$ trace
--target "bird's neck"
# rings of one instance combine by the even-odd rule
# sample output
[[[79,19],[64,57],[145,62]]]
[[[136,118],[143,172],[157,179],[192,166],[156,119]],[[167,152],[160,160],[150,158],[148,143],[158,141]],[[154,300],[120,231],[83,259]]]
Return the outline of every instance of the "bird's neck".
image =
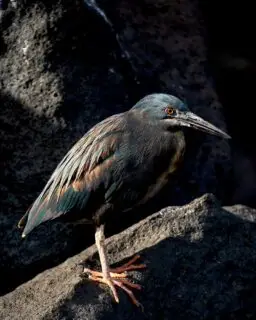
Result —
[[[145,141],[149,144],[153,147],[161,146],[160,150],[161,149],[164,153],[166,149],[167,150],[171,151],[171,149],[175,149],[182,150],[185,148],[185,137],[183,132],[180,127],[171,127],[167,125],[164,121],[153,121],[137,114],[130,113],[127,119],[128,127],[133,133],[136,137],[137,141],[140,140]]]

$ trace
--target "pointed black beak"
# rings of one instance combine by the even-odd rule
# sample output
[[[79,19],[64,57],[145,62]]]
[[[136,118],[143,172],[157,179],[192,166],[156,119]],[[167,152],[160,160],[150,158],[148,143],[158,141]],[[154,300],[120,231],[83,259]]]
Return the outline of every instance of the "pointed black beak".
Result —
[[[180,125],[183,126],[189,127],[208,133],[214,135],[228,139],[231,139],[231,136],[230,136],[226,133],[220,129],[191,112],[183,112],[185,113],[180,113],[176,118]]]

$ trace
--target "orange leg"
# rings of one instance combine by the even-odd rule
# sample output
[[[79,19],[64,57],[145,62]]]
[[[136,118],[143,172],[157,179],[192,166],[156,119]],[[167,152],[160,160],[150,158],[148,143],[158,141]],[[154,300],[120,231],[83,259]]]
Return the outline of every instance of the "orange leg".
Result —
[[[96,244],[99,254],[102,270],[102,272],[92,270],[85,268],[84,271],[85,273],[89,273],[89,279],[102,283],[107,284],[110,288],[113,294],[114,298],[117,303],[119,302],[119,298],[117,293],[116,286],[124,290],[128,295],[136,306],[140,306],[140,304],[135,297],[133,293],[129,288],[132,288],[140,290],[141,286],[137,284],[132,283],[126,279],[127,276],[126,271],[132,270],[136,270],[146,268],[146,264],[134,264],[134,262],[140,258],[138,254],[122,266],[112,269],[110,269],[108,264],[107,259],[104,240],[105,240],[104,233],[104,227],[102,226],[97,229],[95,235],[95,240]]]

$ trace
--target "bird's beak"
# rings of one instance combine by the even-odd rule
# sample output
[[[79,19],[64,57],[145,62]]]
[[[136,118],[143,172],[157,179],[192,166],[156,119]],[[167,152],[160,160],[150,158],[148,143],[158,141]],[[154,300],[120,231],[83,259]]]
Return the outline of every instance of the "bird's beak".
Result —
[[[232,138],[226,133],[220,129],[191,112],[186,112],[184,113],[180,113],[177,120],[180,122],[180,125],[193,128],[207,133],[221,137],[228,139]]]

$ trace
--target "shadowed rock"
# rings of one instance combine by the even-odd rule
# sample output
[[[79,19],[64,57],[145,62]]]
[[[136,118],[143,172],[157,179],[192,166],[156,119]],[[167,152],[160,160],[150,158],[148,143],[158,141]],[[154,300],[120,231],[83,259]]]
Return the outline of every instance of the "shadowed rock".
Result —
[[[255,211],[241,206],[222,209],[213,196],[206,195],[183,207],[169,207],[154,214],[123,232],[108,239],[108,250],[111,263],[120,262],[138,252],[148,268],[142,272],[129,273],[136,283],[140,283],[143,287],[142,292],[136,291],[136,295],[144,307],[144,311],[132,305],[124,293],[120,293],[120,303],[116,305],[107,289],[80,277],[84,265],[91,266],[98,263],[95,245],[69,259],[59,266],[44,272],[12,292],[0,298],[0,319],[25,319],[29,320],[46,319],[114,319],[223,319],[244,319],[246,315],[256,316],[255,296],[256,228],[256,218]],[[239,318],[239,314],[244,316]]]

